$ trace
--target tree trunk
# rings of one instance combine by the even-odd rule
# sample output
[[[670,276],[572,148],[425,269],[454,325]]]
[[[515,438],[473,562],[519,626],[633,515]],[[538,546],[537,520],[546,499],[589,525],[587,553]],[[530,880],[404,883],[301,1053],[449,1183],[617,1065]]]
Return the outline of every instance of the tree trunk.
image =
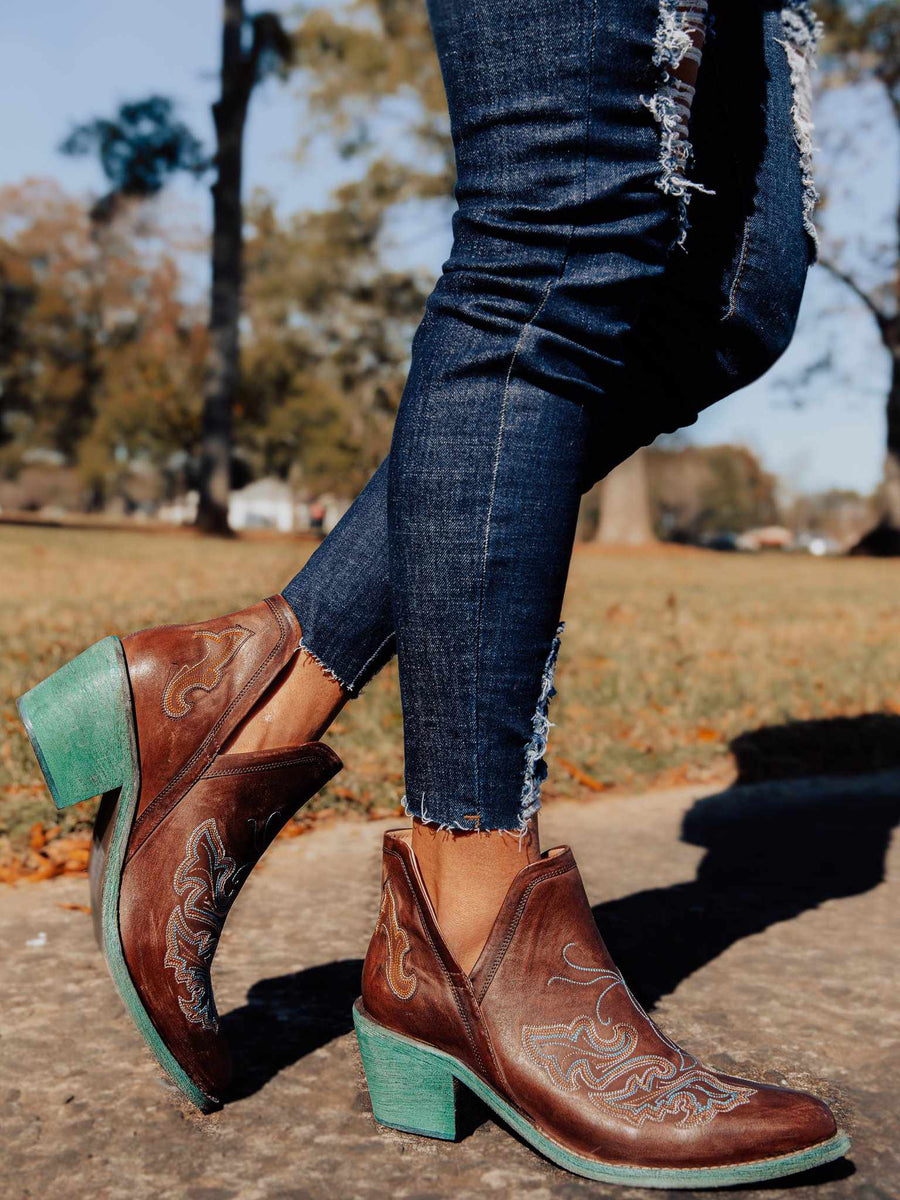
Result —
[[[241,301],[243,236],[241,203],[243,136],[254,70],[242,45],[244,22],[243,0],[223,0],[223,31],[220,100],[213,105],[217,150],[216,158],[217,178],[212,188],[213,208],[212,269],[209,339],[202,420],[199,493],[197,525],[208,533],[229,534],[228,511],[232,433],[232,414],[239,381],[239,325]]]
[[[883,498],[885,517],[892,527],[900,531],[900,346],[894,346],[892,350],[892,373],[886,408],[887,439],[884,469]]]
[[[595,540],[602,544],[635,546],[651,544],[656,540],[652,527],[649,496],[646,450],[640,449],[612,471],[602,482],[600,498],[600,519]]]
[[[900,556],[900,344],[888,345],[892,358],[892,374],[886,407],[887,439],[881,495],[882,515],[878,525],[864,535],[849,553],[856,555],[867,555],[887,557]]]

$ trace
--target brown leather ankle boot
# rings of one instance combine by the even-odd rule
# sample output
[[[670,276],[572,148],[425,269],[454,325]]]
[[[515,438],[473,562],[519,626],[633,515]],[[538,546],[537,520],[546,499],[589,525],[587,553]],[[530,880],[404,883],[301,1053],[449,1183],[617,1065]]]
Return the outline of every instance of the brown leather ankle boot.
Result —
[[[470,976],[459,969],[443,940],[409,844],[409,830],[385,835],[382,903],[363,971],[363,994],[353,1013],[375,1116],[384,1125],[449,1140],[455,1136],[455,1096],[463,1083],[529,1143],[557,1164],[587,1178],[646,1187],[705,1187],[754,1182],[798,1172],[842,1156],[850,1145],[825,1104],[810,1095],[730,1077],[708,1069],[667,1038],[633,998],[599,936],[571,850],[558,847],[521,871],[512,884],[483,951]]]
[[[97,643],[20,699],[19,709],[57,807],[104,794],[95,826],[90,868],[92,910],[98,939],[117,987],[141,1034],[171,1078],[194,1103],[205,1108],[217,1104],[229,1080],[229,1055],[219,1028],[209,973],[225,917],[251,869],[286,821],[342,767],[339,758],[322,742],[268,752],[221,754],[221,747],[298,652],[301,632],[293,612],[279,595],[237,613],[199,624],[159,627]]]

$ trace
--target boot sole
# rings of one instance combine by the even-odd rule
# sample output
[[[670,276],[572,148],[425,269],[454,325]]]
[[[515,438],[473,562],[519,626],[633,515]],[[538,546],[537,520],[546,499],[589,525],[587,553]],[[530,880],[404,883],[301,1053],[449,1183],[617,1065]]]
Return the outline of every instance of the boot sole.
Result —
[[[850,1138],[841,1130],[828,1140],[794,1153],[727,1166],[694,1168],[652,1168],[605,1163],[577,1155],[535,1128],[527,1119],[455,1057],[387,1029],[368,1016],[360,998],[353,1007],[354,1023],[375,1118],[380,1124],[409,1133],[445,1140],[456,1140],[456,1103],[458,1086],[464,1085],[539,1153],[557,1165],[577,1175],[597,1181],[648,1188],[708,1188],[753,1183],[807,1171],[842,1157],[850,1148]]]
[[[91,901],[98,940],[116,989],[141,1036],[168,1077],[193,1104],[206,1111],[220,1103],[197,1086],[167,1048],[137,992],[126,963],[119,928],[119,900],[124,860],[140,789],[140,769],[130,681],[121,640],[111,635],[90,647],[17,700],[18,711],[57,809],[61,809],[98,795],[104,795],[102,810],[112,808],[104,837],[107,842],[103,871],[91,877]]]

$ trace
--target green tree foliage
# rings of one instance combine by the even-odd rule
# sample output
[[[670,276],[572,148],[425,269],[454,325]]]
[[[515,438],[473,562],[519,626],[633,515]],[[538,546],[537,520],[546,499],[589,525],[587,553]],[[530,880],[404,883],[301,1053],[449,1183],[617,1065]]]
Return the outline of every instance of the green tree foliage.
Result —
[[[346,157],[358,157],[365,170],[361,178],[338,189],[328,209],[279,220],[271,199],[260,194],[248,206],[249,235],[246,250],[246,310],[248,325],[237,427],[238,442],[258,469],[286,475],[298,465],[309,490],[358,491],[386,452],[408,365],[409,345],[433,279],[424,271],[393,269],[381,249],[385,225],[398,206],[410,201],[449,200],[454,182],[453,157],[445,98],[424,4],[419,0],[358,0],[344,9],[312,9],[294,30],[294,62],[299,70],[310,119],[299,153],[304,159],[315,136],[328,138]],[[405,98],[404,160],[374,153],[381,107],[390,99]]]
[[[296,66],[304,73],[307,100],[312,118],[309,135],[324,131],[330,136],[338,135],[344,154],[355,154],[377,143],[376,119],[380,105],[395,98],[408,98],[415,103],[409,131],[425,150],[435,150],[443,161],[444,189],[449,190],[453,181],[453,160],[444,90],[424,0],[352,0],[340,8],[324,6],[307,10],[294,33]]]
[[[369,169],[362,180],[339,189],[332,208],[279,222],[267,197],[258,197],[248,210],[250,233],[247,248],[247,312],[249,320],[238,441],[258,454],[261,469],[287,474],[292,463],[302,463],[308,487],[348,492],[360,488],[386,452],[408,365],[409,345],[432,281],[426,272],[393,272],[379,253],[379,238],[388,206],[427,189],[432,179],[380,160]]]
[[[75,127],[60,145],[62,153],[74,156],[96,156],[110,185],[111,191],[96,204],[93,213],[96,220],[108,220],[113,216],[120,198],[147,198],[157,194],[174,174],[184,172],[197,176],[204,174],[210,165],[201,143],[183,122],[177,120],[173,102],[166,97],[155,95],[141,100],[122,104],[113,119],[97,118]]]

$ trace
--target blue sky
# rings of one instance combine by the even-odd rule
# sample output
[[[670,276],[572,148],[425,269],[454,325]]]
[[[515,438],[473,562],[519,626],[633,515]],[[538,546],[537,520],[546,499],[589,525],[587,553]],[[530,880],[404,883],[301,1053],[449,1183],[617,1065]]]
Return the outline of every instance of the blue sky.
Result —
[[[209,106],[216,94],[220,0],[158,0],[144,6],[106,0],[45,0],[41,3],[5,5],[0,53],[0,109],[6,116],[0,184],[19,182],[28,175],[52,176],[74,193],[98,193],[103,187],[99,170],[92,162],[65,158],[55,149],[73,122],[113,111],[118,103],[157,91],[175,97],[183,117],[209,145],[213,141]],[[712,408],[688,434],[693,442],[739,441],[750,446],[783,480],[785,488],[808,491],[834,486],[871,490],[880,476],[884,439],[883,405],[888,367],[870,317],[818,267],[811,273],[797,337],[784,359],[763,381]],[[829,236],[840,241],[845,263],[877,279],[879,269],[871,267],[892,237],[891,212],[900,184],[900,145],[877,93],[864,90],[826,95],[818,107],[819,171],[828,188],[829,201],[823,219]],[[333,188],[354,169],[320,148],[299,164],[293,155],[303,127],[303,108],[295,89],[270,82],[253,97],[246,141],[246,186],[265,186],[285,212],[322,203]],[[435,225],[434,213],[405,222],[392,241],[392,254],[437,268],[449,248],[449,226]],[[201,185],[179,182],[168,201],[209,224],[208,195]],[[830,347],[838,369],[818,377],[798,407],[791,382]]]

